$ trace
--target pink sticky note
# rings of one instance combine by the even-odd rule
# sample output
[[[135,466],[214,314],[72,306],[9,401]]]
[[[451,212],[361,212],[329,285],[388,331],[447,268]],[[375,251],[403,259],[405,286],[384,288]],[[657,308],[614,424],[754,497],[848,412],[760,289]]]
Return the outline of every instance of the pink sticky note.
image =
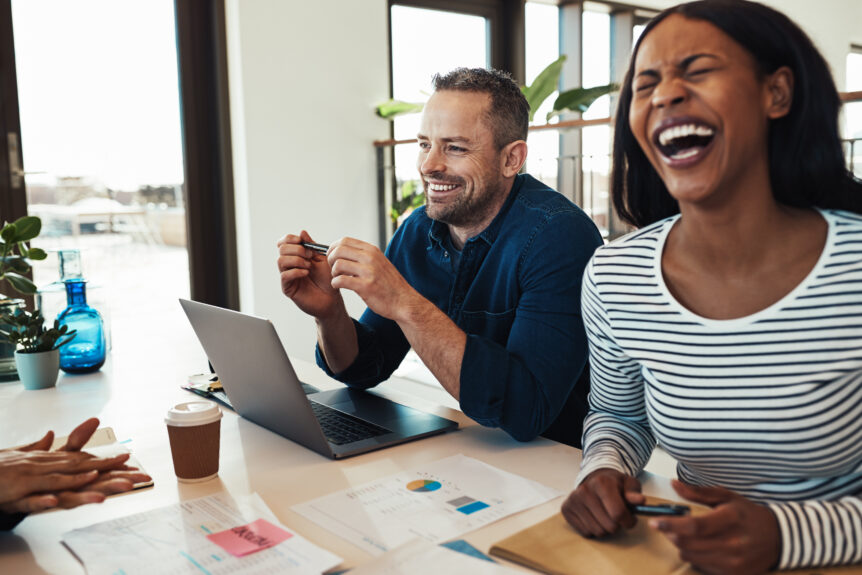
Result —
[[[292,537],[293,534],[263,519],[259,519],[247,525],[235,527],[221,532],[207,535],[208,539],[236,557],[241,557],[251,553],[263,550],[273,546]]]

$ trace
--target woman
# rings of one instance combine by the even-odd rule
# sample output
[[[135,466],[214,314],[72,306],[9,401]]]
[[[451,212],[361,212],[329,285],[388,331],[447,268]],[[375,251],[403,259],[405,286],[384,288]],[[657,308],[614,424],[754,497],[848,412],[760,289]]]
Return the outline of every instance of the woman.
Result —
[[[643,501],[637,479],[657,440],[679,463],[674,489],[683,497],[714,508],[703,516],[650,520],[679,548],[681,557],[706,573],[760,573],[772,569],[862,562],[862,295],[862,186],[845,169],[837,124],[840,102],[826,64],[805,34],[782,14],[758,4],[739,0],[708,0],[669,8],[649,23],[636,46],[620,97],[615,136],[613,187],[615,204],[622,217],[641,229],[597,251],[584,276],[583,314],[590,342],[592,378],[591,412],[585,423],[583,464],[575,489],[563,505],[563,515],[584,536],[604,536],[636,523],[626,505]]]

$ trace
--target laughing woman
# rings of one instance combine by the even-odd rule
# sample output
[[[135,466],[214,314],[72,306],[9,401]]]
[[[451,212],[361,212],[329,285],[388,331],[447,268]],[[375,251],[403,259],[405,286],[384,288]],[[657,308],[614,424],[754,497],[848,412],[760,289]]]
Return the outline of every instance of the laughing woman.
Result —
[[[657,441],[678,461],[679,480],[672,485],[681,496],[713,508],[703,516],[661,519],[650,522],[678,547],[682,558],[706,573],[760,573],[768,570],[862,562],[862,215],[862,185],[846,171],[838,131],[839,98],[825,62],[804,33],[782,14],[761,5],[739,0],[707,0],[670,8],[650,22],[635,48],[619,101],[614,148],[613,194],[620,216],[641,229],[597,251],[584,278],[583,314],[590,342],[592,378],[591,412],[585,423],[583,464],[575,490],[562,506],[565,517],[584,536],[603,536],[635,525],[626,503],[642,502],[638,476]]]

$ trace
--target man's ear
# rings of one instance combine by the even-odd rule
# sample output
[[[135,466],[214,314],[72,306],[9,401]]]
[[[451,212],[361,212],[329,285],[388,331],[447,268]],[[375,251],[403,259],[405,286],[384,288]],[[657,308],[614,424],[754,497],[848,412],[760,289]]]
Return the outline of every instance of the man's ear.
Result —
[[[523,140],[517,140],[506,145],[501,152],[501,170],[503,177],[507,178],[514,177],[520,170],[526,160],[527,152],[527,143]]]
[[[794,76],[792,70],[785,65],[766,77],[767,103],[767,116],[771,119],[777,119],[786,116],[789,112],[792,106],[794,82]]]

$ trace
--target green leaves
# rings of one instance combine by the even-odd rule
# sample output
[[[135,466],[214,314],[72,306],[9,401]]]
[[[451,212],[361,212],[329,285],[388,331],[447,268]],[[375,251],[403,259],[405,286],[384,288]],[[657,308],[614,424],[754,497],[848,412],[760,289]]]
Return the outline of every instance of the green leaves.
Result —
[[[394,201],[390,213],[390,218],[397,228],[399,218],[409,210],[412,210],[423,205],[425,201],[424,193],[416,180],[407,180],[402,185],[400,198]]]
[[[27,257],[32,260],[39,261],[45,260],[47,257],[47,253],[43,250],[39,248],[30,248]]]
[[[42,249],[28,246],[28,242],[38,236],[41,231],[42,224],[40,218],[33,216],[25,216],[12,223],[5,223],[0,232],[0,280],[6,280],[16,291],[26,295],[34,294],[37,290],[35,284],[25,276],[31,269],[29,260],[40,261],[47,258],[47,253]]]
[[[17,236],[17,229],[14,223],[10,224],[7,223],[0,232],[0,236],[5,244],[10,244],[14,243]]]
[[[390,99],[386,102],[379,104],[375,109],[378,116],[385,119],[392,119],[397,116],[421,112],[424,107],[424,103],[413,103]]]
[[[40,218],[33,216],[25,216],[15,221],[13,224],[16,230],[16,235],[13,241],[18,242],[25,242],[33,239],[38,236],[41,231],[42,224]]]
[[[531,85],[522,87],[521,90],[530,106],[530,110],[529,121],[533,121],[535,113],[541,105],[552,93],[558,89],[560,75],[562,70],[562,66],[567,58],[566,55],[561,55],[558,59],[550,64],[538,74]]]
[[[568,111],[585,113],[592,103],[600,97],[615,91],[619,88],[617,84],[608,84],[608,85],[586,88],[575,88],[561,93],[554,102],[553,109],[547,116],[547,121],[553,117]]]
[[[10,271],[3,274],[3,279],[7,280],[12,287],[21,294],[28,295],[36,294],[37,286],[30,280],[26,277],[15,272]]]
[[[0,316],[0,320],[6,329],[0,329],[0,337],[19,347],[19,351],[26,353],[33,353],[52,350],[68,343],[76,336],[76,330],[70,330],[66,324],[61,326],[56,319],[51,329],[45,329],[43,316],[40,311],[31,312],[18,308],[11,312],[3,312]],[[67,338],[60,341],[63,337]]]

